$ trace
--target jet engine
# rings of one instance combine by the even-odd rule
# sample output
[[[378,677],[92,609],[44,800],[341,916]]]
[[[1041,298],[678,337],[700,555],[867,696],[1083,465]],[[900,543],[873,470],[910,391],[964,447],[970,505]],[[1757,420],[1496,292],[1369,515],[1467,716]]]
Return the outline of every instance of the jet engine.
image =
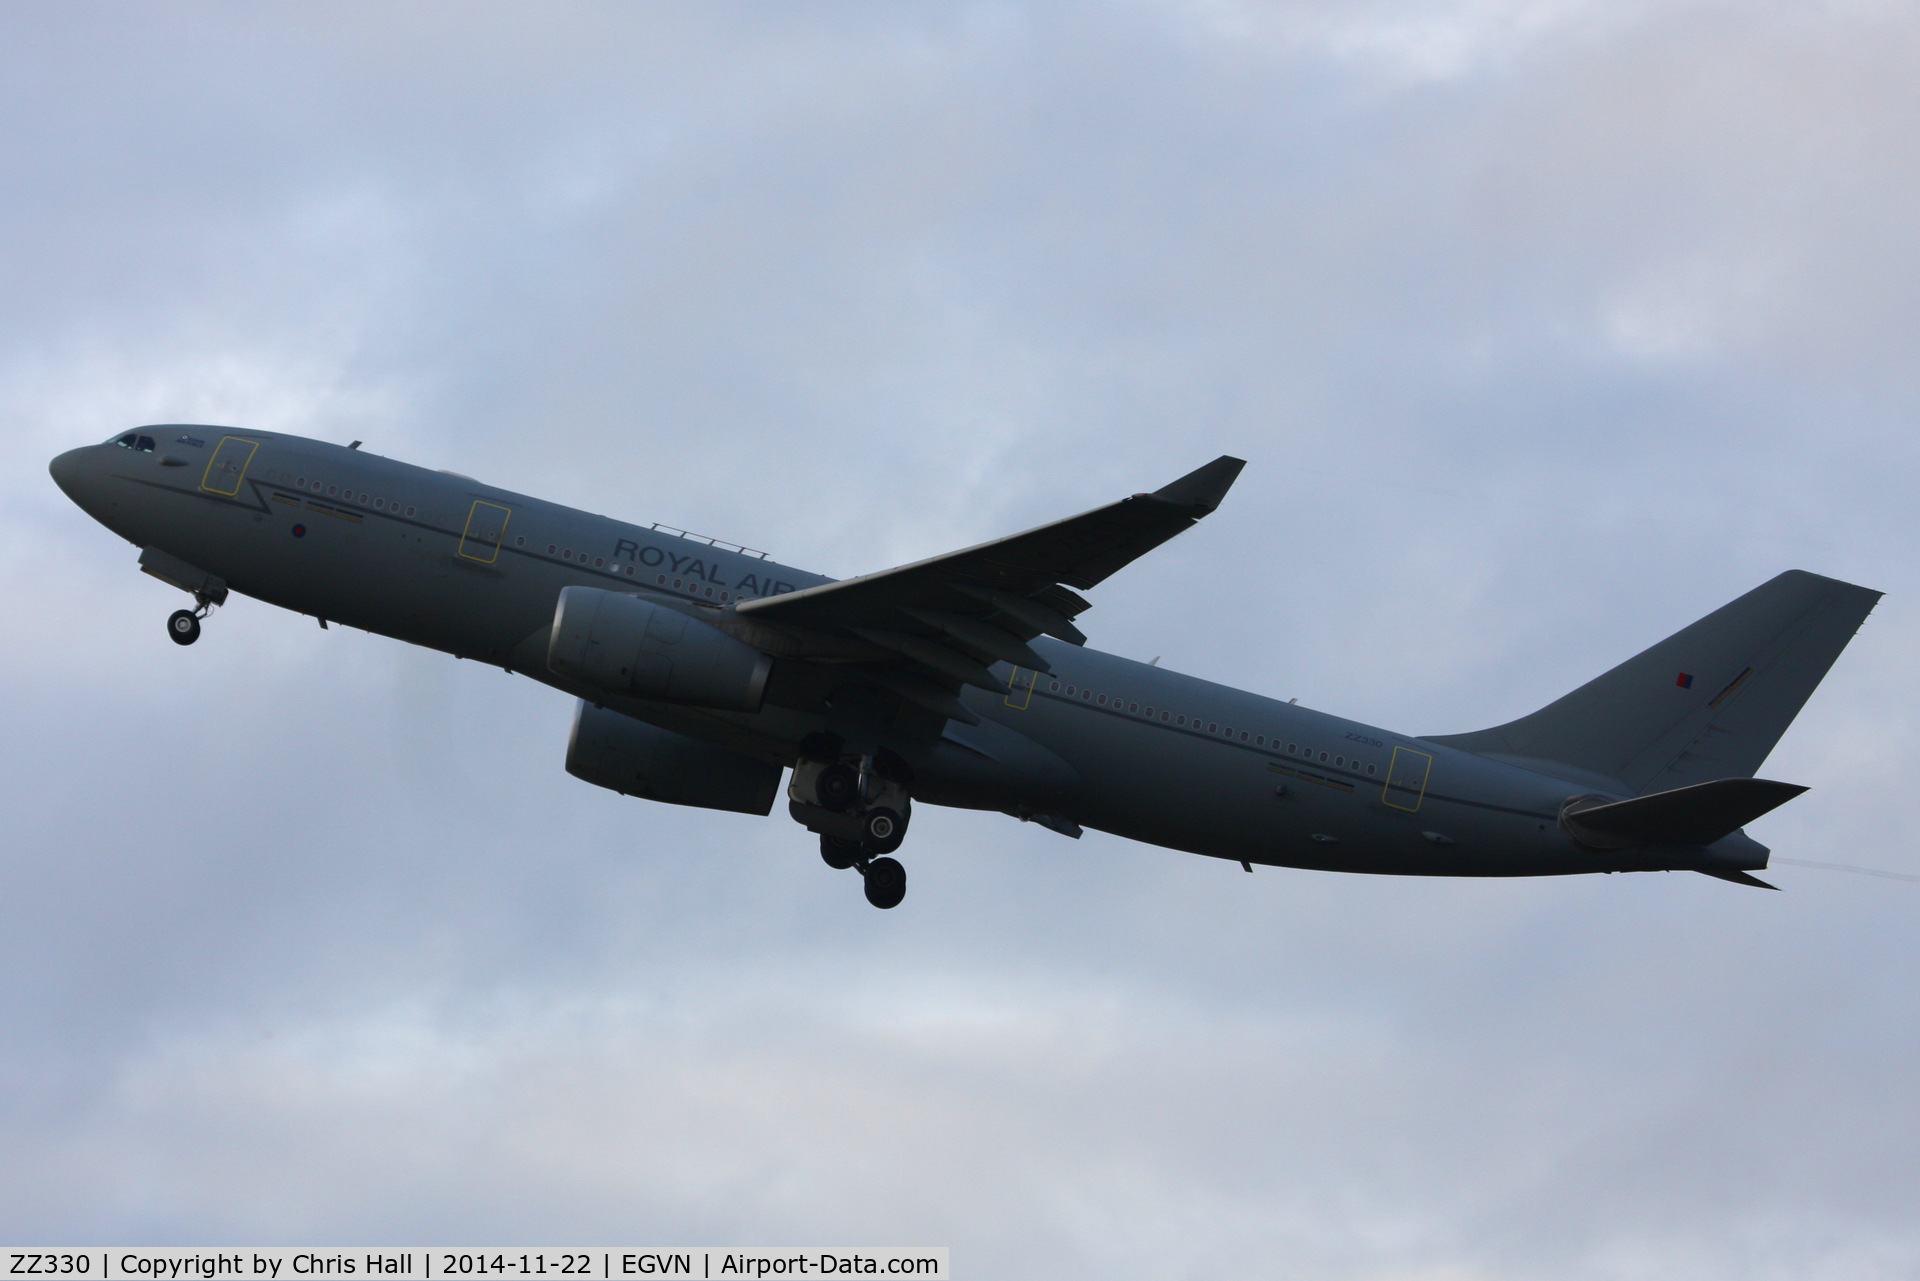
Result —
[[[669,803],[765,816],[770,813],[782,778],[782,767],[666,730],[582,700],[578,703],[566,758],[566,771],[581,780],[627,795]]]
[[[547,662],[552,671],[614,692],[652,700],[752,713],[761,707],[772,658],[685,613],[629,595],[581,586],[568,586],[561,591],[551,631]]]

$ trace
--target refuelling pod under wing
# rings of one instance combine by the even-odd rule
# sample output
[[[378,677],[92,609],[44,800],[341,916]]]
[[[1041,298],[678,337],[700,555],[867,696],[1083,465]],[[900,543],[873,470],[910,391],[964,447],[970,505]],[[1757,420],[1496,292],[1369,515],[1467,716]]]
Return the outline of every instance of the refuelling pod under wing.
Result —
[[[771,657],[685,613],[632,596],[584,586],[568,586],[561,591],[550,635],[547,663],[551,671],[613,692],[650,700],[753,713],[760,708],[772,662]]]
[[[781,767],[673,732],[582,700],[578,703],[566,759],[566,771],[581,780],[627,795],[661,802],[765,816],[770,813],[784,772]]]

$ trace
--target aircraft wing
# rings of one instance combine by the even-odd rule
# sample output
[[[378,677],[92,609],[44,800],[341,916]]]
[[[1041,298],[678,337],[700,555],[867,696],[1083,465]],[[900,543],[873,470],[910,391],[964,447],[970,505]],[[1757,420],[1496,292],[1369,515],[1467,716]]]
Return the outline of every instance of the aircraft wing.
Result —
[[[970,721],[953,695],[967,684],[1000,693],[1006,686],[987,671],[998,660],[1046,672],[1050,665],[1026,643],[1042,633],[1079,645],[1087,639],[1072,620],[1090,604],[1073,589],[1086,590],[1214,511],[1244,466],[1244,460],[1223,456],[1151,494],[1138,494],[1101,508],[988,543],[884,571],[739,604],[735,611],[743,618],[849,637],[865,652],[882,652],[885,658],[862,666],[874,682],[942,713]]]

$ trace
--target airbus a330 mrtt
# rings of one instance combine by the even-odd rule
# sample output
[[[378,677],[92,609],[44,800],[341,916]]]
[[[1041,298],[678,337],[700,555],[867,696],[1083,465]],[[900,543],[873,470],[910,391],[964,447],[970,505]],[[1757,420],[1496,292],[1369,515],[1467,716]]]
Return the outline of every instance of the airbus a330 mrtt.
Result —
[[[166,624],[176,643],[192,644],[206,615],[232,593],[525,674],[578,699],[565,768],[586,782],[650,800],[767,816],[785,778],[789,814],[816,835],[830,867],[858,870],[874,906],[895,907],[906,891],[899,849],[917,802],[1004,812],[1076,838],[1084,827],[1239,863],[1399,875],[1520,876],[1686,869],[1754,886],[1769,853],[1740,829],[1805,789],[1753,775],[1879,598],[1878,592],[1798,570],[1783,573],[1538,711],[1491,730],[1412,737],[1093,650],[1075,621],[1089,606],[1082,593],[1215,510],[1244,464],[1224,456],[1161,488],[995,542],[839,582],[787,566],[739,545],[610,519],[338,445],[281,434],[197,425],[146,426],[57,456],[51,475],[80,508],[140,549],[139,567],[195,598]]]

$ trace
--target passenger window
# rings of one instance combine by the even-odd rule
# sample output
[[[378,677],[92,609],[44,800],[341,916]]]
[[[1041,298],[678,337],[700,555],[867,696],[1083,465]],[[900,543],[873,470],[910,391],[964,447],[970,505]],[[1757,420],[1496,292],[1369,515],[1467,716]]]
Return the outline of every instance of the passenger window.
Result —
[[[1104,694],[1100,694],[1097,701],[1099,705],[1104,706],[1108,703],[1108,696]]]
[[[1130,702],[1128,705],[1128,709],[1129,713],[1138,713],[1140,709],[1137,703]]]

